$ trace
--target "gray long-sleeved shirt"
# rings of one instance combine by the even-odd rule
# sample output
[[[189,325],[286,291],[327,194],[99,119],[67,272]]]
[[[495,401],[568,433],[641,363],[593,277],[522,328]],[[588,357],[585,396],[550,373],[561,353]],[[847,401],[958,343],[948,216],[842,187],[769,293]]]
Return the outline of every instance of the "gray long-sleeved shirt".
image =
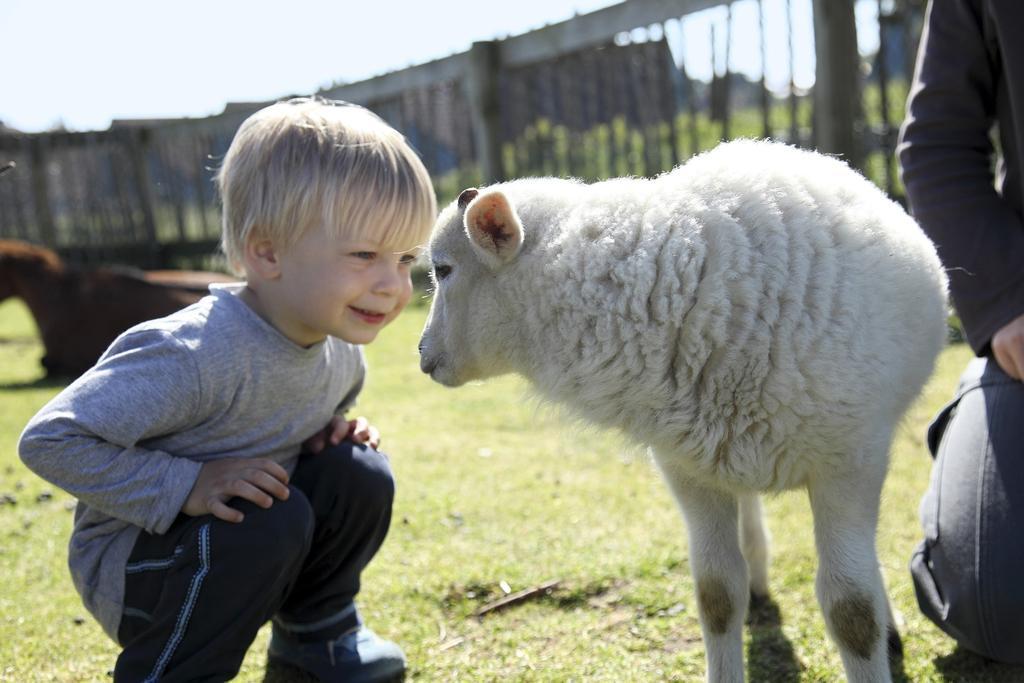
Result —
[[[1024,27],[1024,4],[1019,0],[933,0],[929,6],[918,56],[918,62],[898,151],[912,213],[937,246],[942,261],[949,270],[951,293],[971,346],[979,355],[987,352],[993,333],[1024,312],[1024,221],[1021,214],[1024,195],[1024,42],[1019,35]],[[1002,161],[993,169],[994,147],[990,134],[996,124]]]
[[[171,316],[138,325],[120,336],[93,367],[46,405],[25,427],[18,452],[30,470],[79,498],[69,550],[69,564],[73,580],[86,606],[115,641],[123,605],[124,569],[140,529],[157,534],[164,533],[179,514],[203,462],[226,457],[270,457],[292,473],[303,442],[351,404],[362,385],[366,368],[361,348],[332,337],[307,349],[295,344],[262,319],[237,296],[241,285],[212,286],[210,296]]]

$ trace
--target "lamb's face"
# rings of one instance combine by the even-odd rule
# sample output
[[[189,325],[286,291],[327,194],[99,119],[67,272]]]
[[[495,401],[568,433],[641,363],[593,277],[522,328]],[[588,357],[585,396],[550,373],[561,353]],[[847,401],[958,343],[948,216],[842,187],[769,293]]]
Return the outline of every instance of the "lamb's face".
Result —
[[[522,227],[508,199],[500,191],[471,189],[463,192],[458,199],[442,212],[435,226],[428,250],[435,288],[430,311],[420,343],[421,370],[445,386],[458,386],[468,381],[497,375],[509,370],[499,332],[506,313],[497,295],[503,269],[517,254],[522,243]]]

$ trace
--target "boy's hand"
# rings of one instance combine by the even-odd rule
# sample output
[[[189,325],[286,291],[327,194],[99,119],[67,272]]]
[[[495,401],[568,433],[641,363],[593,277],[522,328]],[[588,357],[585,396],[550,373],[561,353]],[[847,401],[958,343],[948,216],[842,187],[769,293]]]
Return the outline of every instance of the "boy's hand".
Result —
[[[347,438],[358,444],[367,444],[376,449],[380,442],[380,435],[378,430],[368,423],[367,419],[361,416],[353,420],[346,420],[340,416],[334,416],[325,428],[308,439],[303,443],[304,449],[312,453],[318,453],[329,445],[337,445]]]
[[[368,444],[371,448],[375,449],[379,446],[380,440],[380,433],[374,426],[370,425],[368,421],[365,417],[360,416],[353,420],[347,421],[347,432],[344,438],[347,438],[358,444]]]
[[[183,514],[194,516],[211,514],[220,519],[230,522],[241,522],[244,517],[243,513],[225,504],[232,498],[240,497],[264,508],[271,507],[274,498],[284,501],[289,497],[288,474],[278,463],[265,458],[227,458],[203,463],[196,481],[182,509]]]

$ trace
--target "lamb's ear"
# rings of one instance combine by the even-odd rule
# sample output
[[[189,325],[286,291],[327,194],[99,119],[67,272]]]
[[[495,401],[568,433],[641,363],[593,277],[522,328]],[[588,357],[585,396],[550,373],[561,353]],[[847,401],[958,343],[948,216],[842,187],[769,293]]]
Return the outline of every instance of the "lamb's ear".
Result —
[[[500,190],[484,191],[473,198],[467,205],[464,217],[465,229],[475,249],[484,261],[493,268],[498,268],[513,259],[519,251],[523,242],[523,230],[521,222],[508,198]]]
[[[475,188],[467,188],[462,191],[458,197],[457,204],[460,209],[465,209],[468,204],[479,194],[479,190]]]

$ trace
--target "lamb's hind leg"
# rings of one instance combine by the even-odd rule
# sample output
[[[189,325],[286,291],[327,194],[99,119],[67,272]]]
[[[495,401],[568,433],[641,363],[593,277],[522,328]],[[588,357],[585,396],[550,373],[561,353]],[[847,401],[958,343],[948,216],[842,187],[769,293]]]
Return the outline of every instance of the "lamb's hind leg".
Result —
[[[770,548],[769,536],[764,524],[762,507],[759,495],[754,493],[739,495],[740,527],[739,533],[741,550],[747,564],[751,597],[756,600],[766,598],[768,594],[768,572]]]
[[[706,650],[707,680],[717,683],[743,682],[744,674],[742,632],[749,594],[746,564],[740,551],[737,523],[737,502],[735,496],[700,486],[674,475],[662,462],[662,468],[680,506],[688,528],[690,565],[697,590],[697,601]]]
[[[891,680],[887,651],[887,630],[890,620],[889,607],[879,571],[875,542],[880,494],[884,472],[872,473],[844,473],[812,481],[808,487],[813,514],[819,561],[816,589],[828,629],[839,648],[848,681],[879,683]]]

